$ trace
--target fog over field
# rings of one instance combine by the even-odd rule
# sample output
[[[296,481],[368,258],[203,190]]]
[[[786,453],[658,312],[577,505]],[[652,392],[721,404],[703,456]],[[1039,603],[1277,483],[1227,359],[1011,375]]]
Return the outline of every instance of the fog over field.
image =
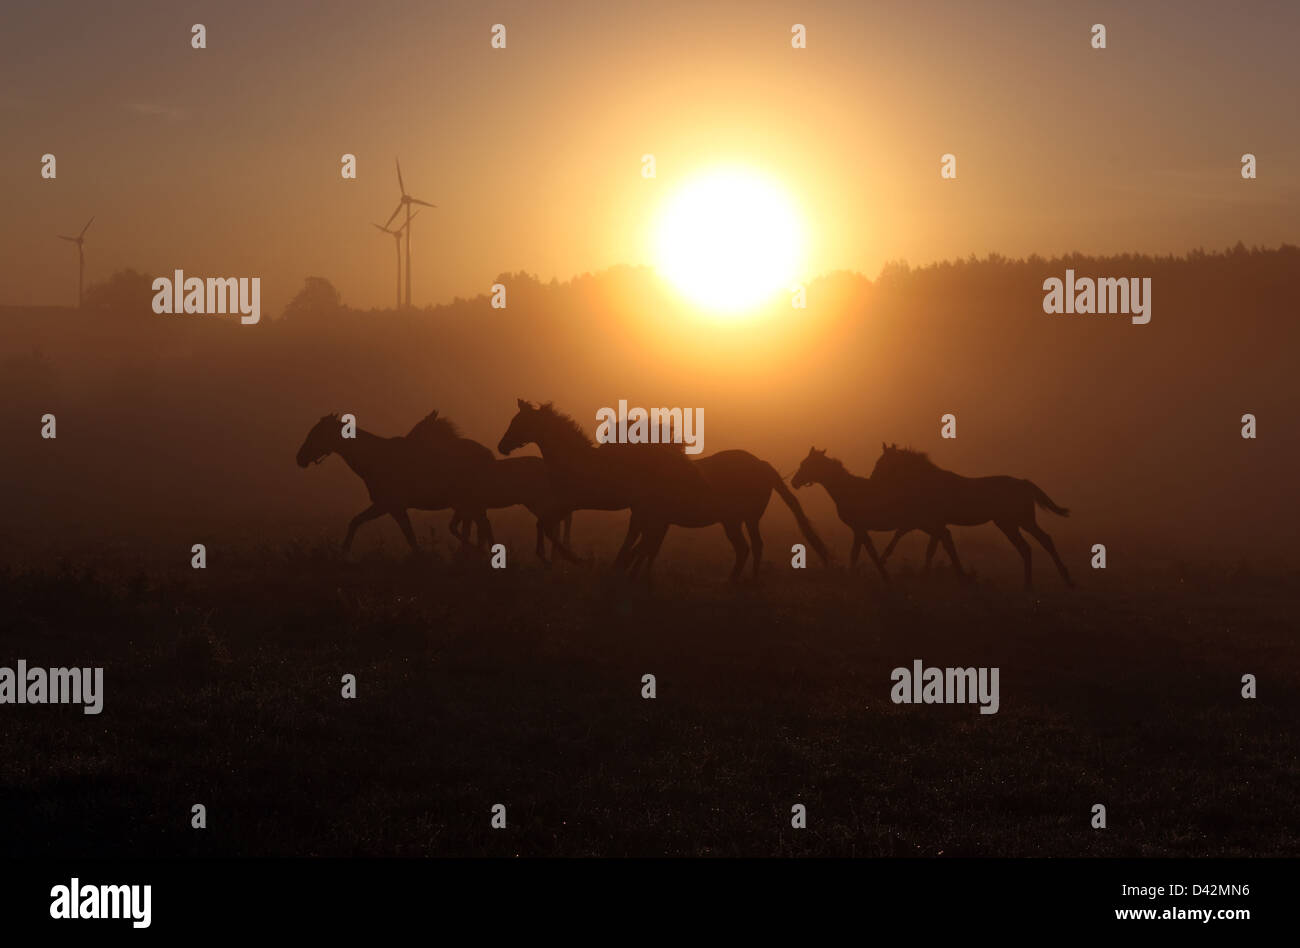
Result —
[[[970,475],[1008,474],[1031,479],[1072,512],[1068,521],[1042,514],[1070,563],[1082,566],[1093,543],[1105,543],[1113,563],[1154,565],[1194,559],[1229,567],[1294,568],[1299,514],[1290,492],[1300,440],[1289,382],[1300,329],[1278,315],[1300,291],[1297,249],[1238,249],[1177,258],[974,259],[916,269],[893,263],[875,277],[836,273],[810,284],[806,311],[776,304],[744,325],[704,321],[647,270],[626,267],[546,285],[525,274],[501,274],[509,305],[493,310],[486,296],[411,312],[352,309],[321,279],[311,278],[285,310],[249,327],[232,317],[154,316],[148,278],[123,274],[90,289],[85,310],[3,308],[0,423],[9,452],[0,487],[17,498],[3,541],[24,556],[135,536],[124,544],[273,541],[290,536],[336,535],[366,500],[362,483],[336,458],[303,472],[292,459],[307,430],[326,412],[351,412],[364,430],[396,437],[433,409],[457,422],[465,435],[495,449],[518,399],[552,402],[595,435],[597,410],[606,406],[697,406],[704,412],[704,454],[730,448],[749,449],[789,477],[812,444],[867,476],[884,440],[928,451],[940,466]],[[1072,268],[1077,274],[1151,274],[1152,322],[1138,327],[1125,316],[1045,315],[1043,282]],[[798,492],[811,517],[845,548],[832,507],[820,486]],[[402,542],[387,519],[360,531],[359,543]],[[609,515],[578,513],[576,537],[605,522]],[[1004,542],[990,526],[958,531],[975,541]],[[58,439],[40,439],[41,415],[57,416]],[[941,416],[956,415],[956,439],[940,438]],[[497,513],[506,526],[517,519],[519,543],[529,543],[528,521]],[[1258,418],[1255,440],[1240,437],[1246,412]],[[730,553],[718,527],[709,539],[723,562]],[[767,520],[794,531],[788,514],[772,507]],[[441,530],[447,514],[416,515]]]

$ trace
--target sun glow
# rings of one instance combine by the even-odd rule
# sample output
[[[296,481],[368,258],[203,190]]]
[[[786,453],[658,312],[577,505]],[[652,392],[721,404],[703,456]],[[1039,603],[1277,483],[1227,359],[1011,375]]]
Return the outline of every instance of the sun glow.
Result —
[[[655,255],[659,272],[696,304],[731,315],[758,305],[780,290],[789,291],[802,262],[804,235],[798,210],[781,187],[765,177],[747,169],[728,167],[708,171],[690,179],[669,198],[660,215],[655,238]]]

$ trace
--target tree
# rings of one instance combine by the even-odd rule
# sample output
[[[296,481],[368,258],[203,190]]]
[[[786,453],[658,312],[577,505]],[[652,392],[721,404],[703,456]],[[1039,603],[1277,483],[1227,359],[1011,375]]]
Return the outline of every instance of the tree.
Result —
[[[83,299],[83,309],[95,310],[128,316],[153,316],[152,305],[153,292],[151,278],[132,269],[128,268],[116,272],[107,279],[90,285],[85,292]]]
[[[283,317],[290,319],[297,319],[301,318],[315,320],[336,315],[343,309],[339,292],[326,278],[310,276],[305,279],[304,287],[285,307]]]

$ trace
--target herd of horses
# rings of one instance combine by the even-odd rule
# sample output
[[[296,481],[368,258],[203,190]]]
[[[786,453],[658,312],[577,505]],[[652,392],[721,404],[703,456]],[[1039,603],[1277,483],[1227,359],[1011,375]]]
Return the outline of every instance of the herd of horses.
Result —
[[[453,510],[450,529],[463,548],[491,546],[494,540],[487,510],[522,505],[536,517],[536,554],[545,563],[547,541],[554,556],[577,562],[569,544],[574,510],[631,510],[627,533],[613,564],[616,570],[649,575],[670,526],[701,527],[721,524],[736,553],[730,579],[738,581],[752,552],[753,575],[758,575],[764,548],[759,523],[774,491],[791,510],[808,545],[827,563],[829,552],[790,488],[772,465],[741,449],[696,458],[686,455],[680,443],[594,443],[577,422],[550,405],[522,401],[497,447],[502,456],[534,443],[542,456],[497,458],[489,448],[460,434],[454,423],[433,411],[402,437],[382,437],[358,428],[346,435],[339,414],[325,415],[310,429],[296,457],[302,468],[336,454],[365,482],[372,504],[350,521],[343,546],[347,553],[361,524],[388,514],[396,521],[414,552],[419,549],[407,510]],[[1035,522],[1036,506],[1065,517],[1069,514],[1031,481],[1007,476],[968,478],[938,467],[922,452],[882,444],[882,453],[869,477],[856,476],[824,451],[811,449],[790,481],[794,489],[821,483],[834,502],[840,519],[854,532],[850,560],[855,566],[863,547],[887,583],[886,561],[903,535],[918,529],[928,535],[926,570],[942,543],[955,571],[963,570],[948,526],[995,523],[1022,555],[1026,587],[1031,584],[1031,550],[1022,529],[1046,549],[1067,585],[1073,584],[1050,536]],[[894,532],[882,556],[875,550],[869,531]]]

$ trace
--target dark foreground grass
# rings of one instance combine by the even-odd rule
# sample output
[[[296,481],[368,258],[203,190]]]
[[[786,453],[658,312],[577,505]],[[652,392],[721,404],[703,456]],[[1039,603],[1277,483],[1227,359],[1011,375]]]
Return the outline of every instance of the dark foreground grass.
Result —
[[[0,572],[0,665],[105,665],[105,710],[98,717],[64,706],[0,706],[0,851],[5,855],[818,855],[1219,856],[1300,854],[1300,764],[1297,759],[1300,672],[1295,635],[1296,577],[1154,577],[1098,583],[1070,593],[1046,575],[1041,593],[1023,594],[1012,581],[903,577],[888,592],[871,576],[774,565],[760,585],[719,583],[717,562],[665,566],[652,593],[613,580],[601,567],[494,570],[432,558],[405,562],[376,554],[348,564],[322,547],[251,551],[219,570],[96,574],[77,566]],[[981,716],[975,706],[893,706],[889,672],[918,658],[928,665],[1000,667],[1001,711]],[[1259,699],[1240,698],[1242,674],[1259,676]],[[1090,829],[1092,804],[1107,805],[1109,828]],[[192,804],[207,806],[208,829],[190,829]],[[807,805],[808,829],[790,828],[792,804]],[[508,829],[490,828],[490,808],[506,805]],[[340,697],[343,674],[357,675],[357,699]],[[658,698],[642,699],[642,675],[656,675]]]

